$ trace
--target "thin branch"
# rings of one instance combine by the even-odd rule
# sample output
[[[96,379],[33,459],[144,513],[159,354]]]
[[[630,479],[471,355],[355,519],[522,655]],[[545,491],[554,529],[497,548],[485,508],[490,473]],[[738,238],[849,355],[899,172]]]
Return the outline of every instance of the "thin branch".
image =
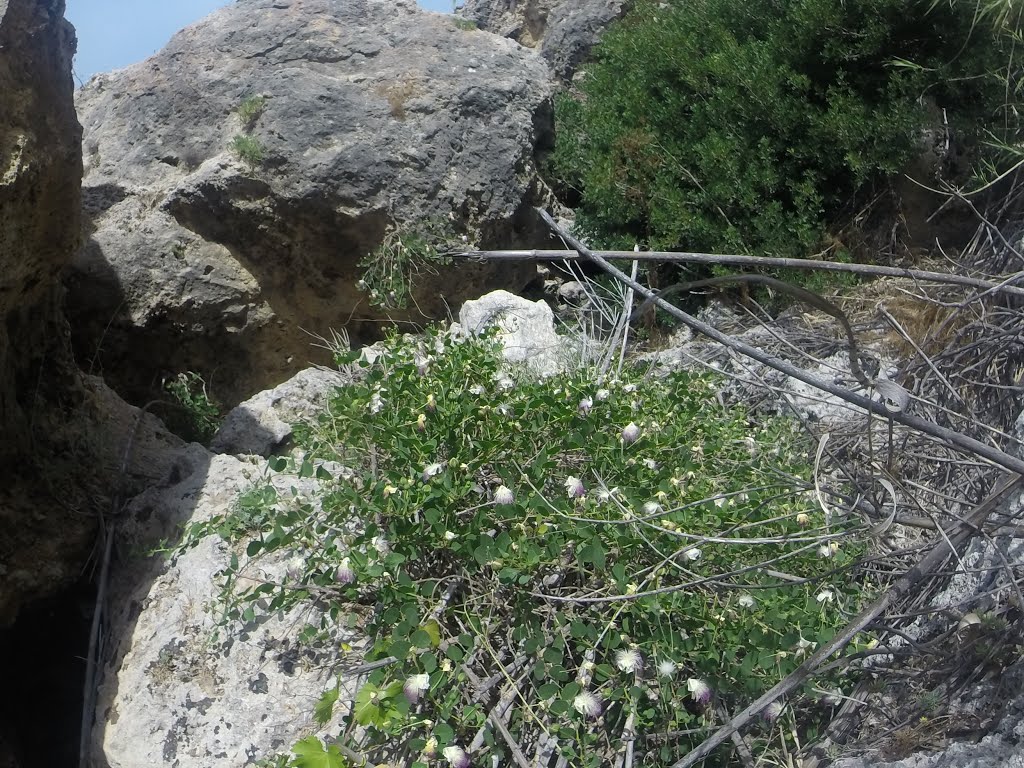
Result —
[[[758,268],[779,268],[841,272],[875,276],[901,277],[923,282],[958,285],[1024,296],[1024,288],[967,276],[913,269],[851,263],[843,263],[821,260],[704,253],[650,251],[643,252],[625,251],[593,251],[603,258],[671,263],[694,263],[716,265],[748,266]],[[464,251],[445,255],[460,258],[493,261],[527,261],[531,260],[552,261],[573,261],[585,258],[569,250],[519,250]]]

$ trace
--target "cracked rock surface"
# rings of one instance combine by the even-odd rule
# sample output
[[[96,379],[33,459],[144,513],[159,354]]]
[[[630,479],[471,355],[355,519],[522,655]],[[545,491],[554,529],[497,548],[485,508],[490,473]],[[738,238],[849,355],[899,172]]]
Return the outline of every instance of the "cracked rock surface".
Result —
[[[347,328],[355,344],[377,338],[384,313],[369,306],[358,286],[357,261],[377,246],[392,222],[440,221],[482,247],[540,247],[550,239],[532,207],[548,200],[549,193],[537,174],[535,155],[551,142],[550,73],[537,54],[497,35],[460,29],[450,17],[392,0],[249,0],[228,5],[175,35],[163,50],[145,62],[89,80],[76,101],[84,131],[84,245],[67,280],[76,353],[130,399],[148,398],[165,376],[197,370],[228,407],[327,357],[308,334]],[[535,274],[531,265],[465,264],[420,274],[414,306],[406,312],[389,313],[398,320],[444,319],[465,298],[498,287],[519,291]],[[229,145],[239,134],[248,134],[263,147],[264,161],[251,168],[236,157]],[[264,99],[260,113],[244,125],[237,109],[250,96]]]

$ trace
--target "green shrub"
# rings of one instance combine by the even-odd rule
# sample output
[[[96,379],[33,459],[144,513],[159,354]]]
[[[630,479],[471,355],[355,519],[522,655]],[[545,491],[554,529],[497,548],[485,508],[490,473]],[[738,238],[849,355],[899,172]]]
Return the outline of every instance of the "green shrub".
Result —
[[[191,371],[179,374],[174,378],[165,382],[164,387],[180,408],[166,416],[169,426],[187,439],[207,444],[219,428],[222,417],[220,409],[207,393],[205,382],[200,374]]]
[[[738,0],[640,0],[634,10],[604,36],[576,94],[562,96],[556,103],[557,138],[552,167],[565,184],[581,193],[580,222],[584,229],[613,246],[644,242],[657,249],[757,252],[800,257],[818,249],[827,223],[875,182],[902,171],[918,150],[929,104],[941,127],[943,109],[955,141],[969,142],[997,123],[1015,134],[1017,126],[1005,105],[1004,82],[995,74],[1007,62],[1006,45],[981,29],[972,30],[973,2],[955,4],[900,0],[796,0],[781,2]]]
[[[386,229],[381,244],[358,262],[361,277],[357,287],[368,292],[371,305],[392,309],[400,309],[406,307],[412,292],[416,276],[423,272],[434,272],[438,266],[445,266],[451,264],[451,257],[446,254],[454,250],[467,247],[467,241],[457,237],[446,222],[435,220],[426,220],[412,224],[392,224]]]
[[[250,130],[256,121],[264,111],[267,101],[265,97],[260,95],[255,95],[246,98],[242,101],[236,111],[242,124],[246,131]]]
[[[402,750],[428,764],[429,753],[466,746],[484,728],[484,749],[510,765],[508,745],[485,722],[500,693],[513,697],[507,726],[521,745],[552,734],[571,766],[609,765],[622,750],[625,721],[632,717],[644,765],[668,765],[707,735],[718,719],[708,695],[734,712],[795,668],[815,644],[826,642],[859,604],[859,586],[846,572],[861,548],[844,536],[844,523],[825,518],[813,495],[809,451],[793,424],[781,420],[752,426],[745,411],[718,404],[715,379],[683,373],[648,381],[640,370],[601,385],[585,370],[537,380],[504,373],[493,341],[461,341],[432,330],[417,341],[392,340],[358,383],[336,391],[323,417],[295,433],[301,447],[294,459],[271,459],[273,469],[322,480],[323,494],[300,504],[268,483],[247,495],[236,514],[197,525],[190,537],[216,532],[229,539],[238,555],[223,574],[227,584],[248,585],[227,597],[227,621],[246,621],[314,599],[323,621],[300,630],[299,641],[310,643],[340,626],[359,626],[373,641],[366,660],[382,660],[364,680],[348,717],[350,732],[365,732],[370,744],[353,744],[378,762]],[[265,556],[290,563],[284,584],[247,579]],[[340,692],[334,688],[317,707],[317,719],[326,723]],[[749,733],[762,743],[775,736],[768,722]],[[350,468],[332,479],[331,466]]]
[[[245,134],[238,134],[231,141],[231,148],[239,159],[247,165],[251,170],[255,170],[263,161],[265,156],[263,144],[255,137]]]

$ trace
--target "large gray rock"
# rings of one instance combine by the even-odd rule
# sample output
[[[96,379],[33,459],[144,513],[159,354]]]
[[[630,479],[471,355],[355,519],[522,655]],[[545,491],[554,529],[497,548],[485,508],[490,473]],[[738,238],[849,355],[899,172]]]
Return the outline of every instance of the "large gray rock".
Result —
[[[626,13],[631,4],[630,0],[467,0],[458,11],[459,15],[475,22],[481,29],[514,39],[525,46],[537,48],[558,79],[568,81],[587,57],[609,24]]]
[[[140,64],[92,79],[80,92],[77,106],[84,126],[86,243],[68,280],[77,352],[121,391],[140,399],[159,386],[162,377],[187,369],[203,373],[213,393],[230,405],[325,357],[299,329],[321,334],[345,326],[356,343],[378,336],[381,319],[445,318],[449,307],[498,285],[518,289],[534,274],[529,266],[468,265],[420,275],[414,310],[388,314],[371,308],[357,285],[357,261],[381,243],[386,227],[394,222],[443,221],[482,247],[530,247],[548,238],[532,207],[549,195],[535,173],[534,151],[550,137],[549,75],[542,61],[510,40],[458,28],[450,17],[391,0],[249,0],[229,5],[178,33],[159,54]],[[265,161],[254,169],[238,161],[228,146],[245,129],[265,147]],[[249,96],[265,97],[263,112],[243,126],[236,109]]]
[[[240,494],[262,477],[260,465],[247,459],[212,454],[194,443],[179,455],[166,481],[133,499],[117,532],[121,550],[135,554],[116,569],[110,596],[110,654],[105,665],[92,734],[92,764],[109,768],[148,768],[159,765],[187,768],[233,767],[253,764],[279,750],[287,753],[293,743],[316,729],[312,722],[314,704],[335,679],[337,649],[342,641],[359,649],[359,636],[337,636],[328,649],[296,641],[297,629],[320,618],[312,606],[259,618],[243,626],[217,627],[221,609],[219,572],[237,555],[249,579],[288,580],[285,556],[248,561],[244,549],[230,547],[213,534],[171,561],[141,556],[177,533],[181,525],[199,523],[234,509]],[[276,474],[270,479],[280,491],[280,506],[315,502],[320,481]],[[340,701],[351,701],[357,680],[348,676]],[[324,729],[338,732],[344,707],[339,705],[336,716]]]
[[[300,372],[276,387],[260,392],[237,406],[228,413],[211,442],[210,447],[213,452],[240,455],[255,455],[267,457],[279,451],[290,439],[294,423],[314,420],[326,407],[328,401],[336,388],[351,382],[353,378],[350,374],[324,368],[311,368]]]
[[[75,50],[74,31],[63,18],[64,2],[51,0],[5,0],[0,3],[0,434],[0,531],[0,629],[10,622],[24,601],[56,590],[77,575],[95,521],[89,517],[89,480],[86,476],[91,447],[69,422],[75,421],[84,393],[68,349],[67,328],[60,311],[60,272],[71,258],[78,240],[78,200],[81,169],[80,132],[72,102],[71,60]]]

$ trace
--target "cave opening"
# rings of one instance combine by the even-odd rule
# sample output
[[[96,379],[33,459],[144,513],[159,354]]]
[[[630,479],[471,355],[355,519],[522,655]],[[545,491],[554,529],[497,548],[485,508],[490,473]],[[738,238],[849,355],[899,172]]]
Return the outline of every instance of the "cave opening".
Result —
[[[22,608],[14,624],[0,630],[0,655],[5,672],[2,677],[3,690],[0,696],[0,768],[78,768],[84,681],[95,588],[86,578],[78,583],[50,597],[38,600]]]

